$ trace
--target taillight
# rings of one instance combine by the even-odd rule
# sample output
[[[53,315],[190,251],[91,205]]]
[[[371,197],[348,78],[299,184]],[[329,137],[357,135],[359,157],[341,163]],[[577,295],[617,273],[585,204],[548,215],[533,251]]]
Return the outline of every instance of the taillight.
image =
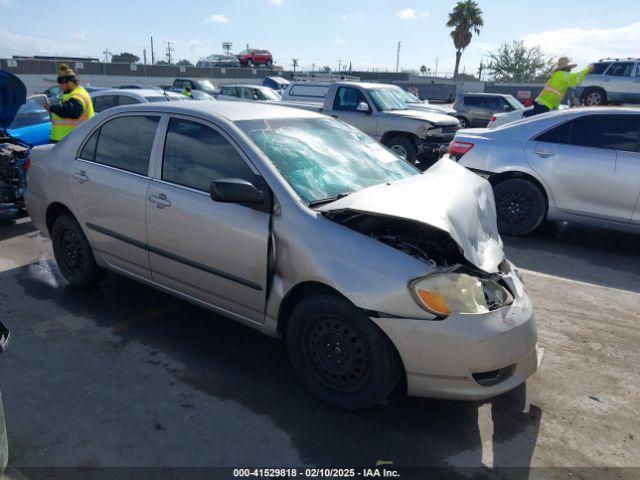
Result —
[[[473,143],[454,140],[449,144],[448,153],[454,157],[459,158],[464,155],[474,147]]]
[[[29,171],[31,165],[31,161],[30,157],[27,157],[24,164],[25,171]]]
[[[494,117],[493,115],[490,121],[491,122],[489,123],[494,122],[498,119],[497,118],[494,114]]]

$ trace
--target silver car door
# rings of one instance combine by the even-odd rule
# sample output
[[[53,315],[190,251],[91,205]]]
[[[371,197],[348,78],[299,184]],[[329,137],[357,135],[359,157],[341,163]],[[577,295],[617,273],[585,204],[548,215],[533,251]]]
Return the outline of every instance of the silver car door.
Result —
[[[337,89],[332,111],[327,113],[355,127],[369,135],[375,138],[379,138],[377,130],[377,117],[372,103],[359,88],[342,86]],[[358,105],[364,101],[369,107],[369,113],[357,110]]]
[[[244,205],[214,202],[210,197],[209,186],[214,179],[239,178],[256,182],[256,172],[228,135],[209,123],[175,116],[168,123],[163,150],[157,153],[163,162],[157,168],[150,186],[147,202],[147,216],[149,255],[153,279],[162,285],[250,321],[263,323],[266,290],[270,213]]]
[[[631,208],[628,191],[619,189],[619,179],[616,175],[616,152],[608,143],[614,128],[614,121],[609,115],[589,115],[565,123],[543,133],[527,144],[526,153],[528,162],[545,180],[551,189],[554,201],[559,209],[568,213],[623,222],[629,222]]]
[[[617,150],[616,176],[619,180],[619,184],[618,188],[623,189],[627,194],[630,200],[632,212],[631,219],[632,224],[640,225],[640,116],[629,121],[630,126],[635,124],[635,130],[636,136],[632,138],[632,128],[629,128],[628,137],[629,141],[624,143],[624,148]],[[636,148],[634,149],[634,143]]]
[[[628,97],[632,71],[635,66],[633,62],[615,62],[606,72],[603,78],[603,85],[607,93],[609,99],[615,101],[628,101]]]
[[[154,115],[128,114],[109,119],[91,134],[81,149],[79,157],[72,162],[70,184],[80,222],[90,238],[92,246],[110,266],[146,278],[150,278],[149,262],[146,248],[147,238],[145,220],[146,197],[149,186],[149,162],[157,145],[156,136],[160,116]]]

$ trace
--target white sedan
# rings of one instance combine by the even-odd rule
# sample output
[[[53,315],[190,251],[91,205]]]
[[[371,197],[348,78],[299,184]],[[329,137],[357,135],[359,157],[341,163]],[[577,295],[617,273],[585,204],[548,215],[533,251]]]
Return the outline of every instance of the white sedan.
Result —
[[[499,113],[495,113],[492,117],[486,128],[492,129],[510,123],[519,121],[523,119],[526,112],[533,110],[533,106],[522,109],[517,109],[509,112]],[[559,110],[570,108],[567,105],[560,105]]]
[[[118,88],[94,91],[90,94],[94,107],[95,112],[98,113],[110,108],[117,106],[144,103],[149,103],[167,101],[178,101],[190,99],[187,97],[177,93],[153,89],[119,89]]]

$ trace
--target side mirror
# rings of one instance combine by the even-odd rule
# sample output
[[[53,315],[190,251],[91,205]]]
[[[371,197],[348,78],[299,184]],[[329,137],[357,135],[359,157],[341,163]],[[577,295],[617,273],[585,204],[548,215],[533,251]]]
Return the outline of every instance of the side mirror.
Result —
[[[211,199],[217,202],[226,203],[253,204],[263,204],[265,197],[264,192],[260,191],[249,181],[241,179],[223,179],[219,180],[214,180],[210,185],[210,193]]]
[[[357,111],[366,113],[370,113],[370,109],[368,104],[365,102],[360,102],[357,106]]]

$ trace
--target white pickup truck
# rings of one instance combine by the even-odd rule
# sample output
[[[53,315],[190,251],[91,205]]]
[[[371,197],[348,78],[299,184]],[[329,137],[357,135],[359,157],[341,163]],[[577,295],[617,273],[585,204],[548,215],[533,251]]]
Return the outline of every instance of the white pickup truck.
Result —
[[[292,84],[285,92],[281,103],[287,106],[317,111],[331,116],[352,125],[376,139],[402,157],[414,163],[418,158],[433,159],[445,151],[459,127],[459,121],[451,116],[435,112],[412,110],[395,94],[393,85],[353,82],[336,82],[320,88],[313,88],[313,84]],[[304,94],[299,97],[295,95],[296,87]]]

